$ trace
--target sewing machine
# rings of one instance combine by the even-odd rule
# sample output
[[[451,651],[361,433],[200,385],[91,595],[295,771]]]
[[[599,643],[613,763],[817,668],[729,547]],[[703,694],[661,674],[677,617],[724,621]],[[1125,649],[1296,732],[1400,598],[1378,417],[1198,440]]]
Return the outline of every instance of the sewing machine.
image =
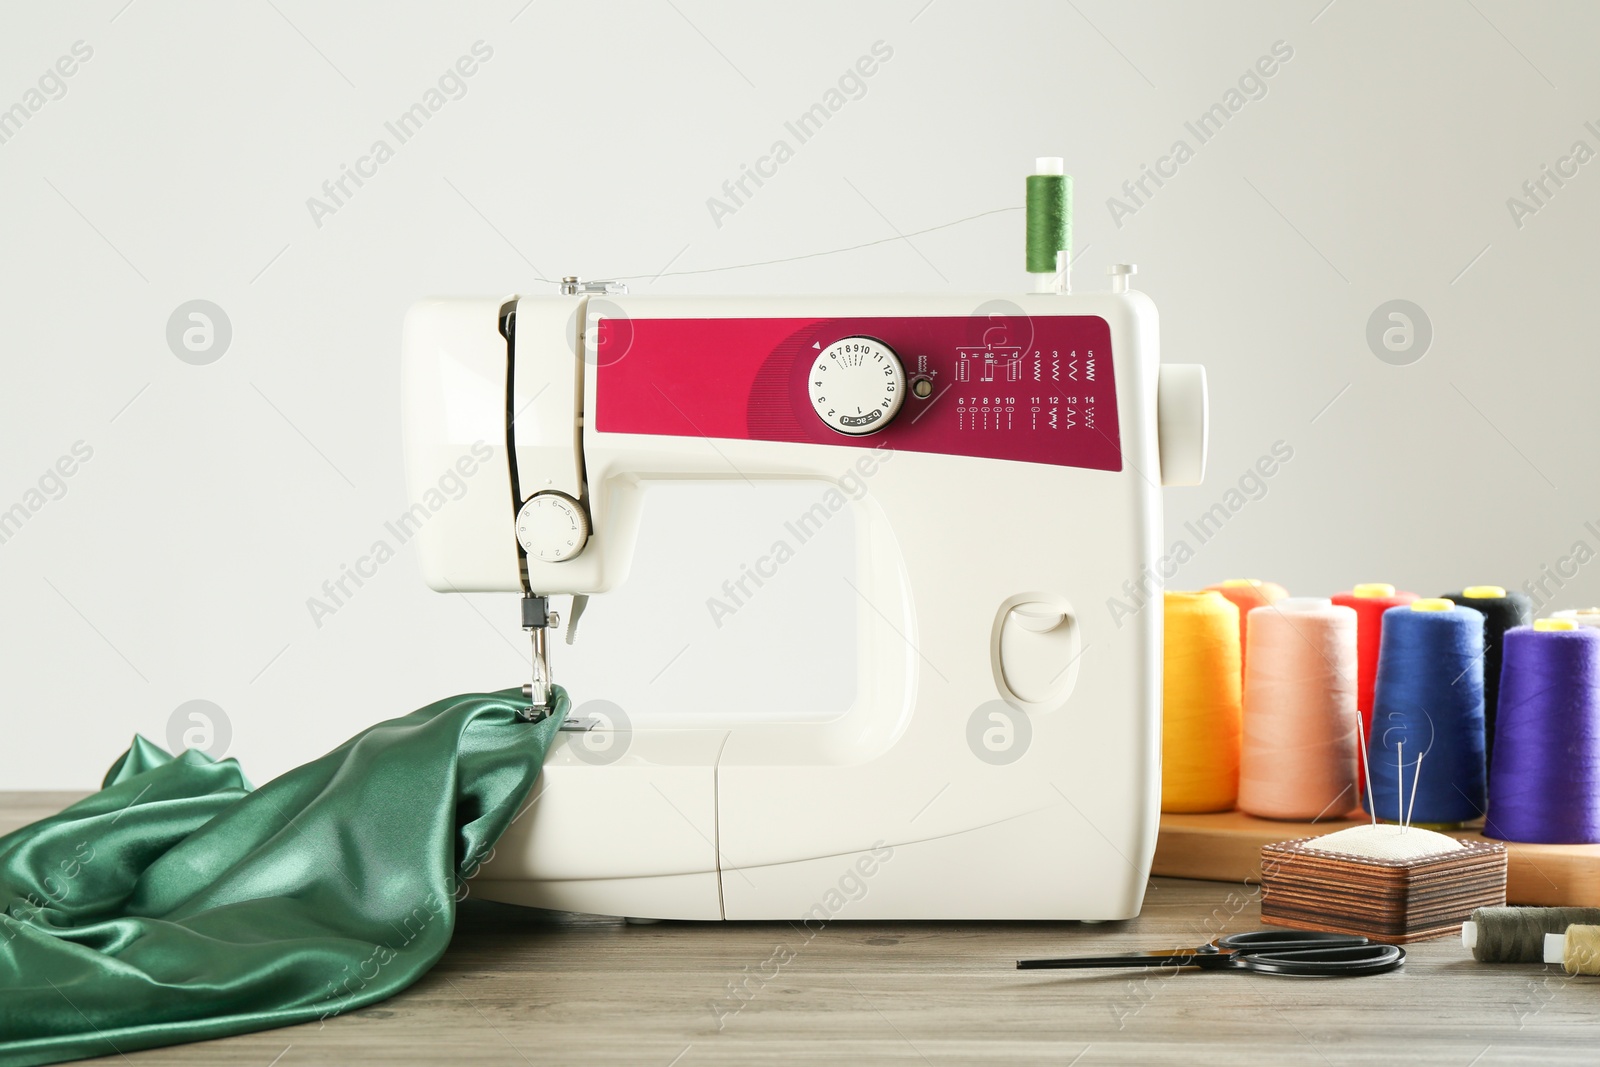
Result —
[[[550,753],[533,801],[471,885],[476,896],[521,904],[647,919],[1123,919],[1139,913],[1155,842],[1160,794],[1161,602],[1124,616],[1110,606],[1154,585],[1162,531],[1161,484],[1197,484],[1206,458],[1204,369],[1158,363],[1157,309],[1127,284],[1132,267],[1114,267],[1112,292],[1002,296],[644,297],[567,279],[559,296],[424,300],[408,313],[404,333],[405,444],[409,491],[418,500],[466,456],[477,466],[472,490],[431,516],[416,535],[423,575],[434,590],[519,592],[535,655],[528,715],[551,711],[548,631],[561,625],[549,597],[573,595],[567,616],[627,580],[646,483],[776,478],[813,483],[819,507],[850,512],[857,527],[857,575],[833,610],[855,615],[861,668],[850,710],[826,722],[741,722],[736,707],[707,729],[635,724],[596,750],[593,723],[569,722]],[[673,605],[661,604],[663,630],[674,626]]]

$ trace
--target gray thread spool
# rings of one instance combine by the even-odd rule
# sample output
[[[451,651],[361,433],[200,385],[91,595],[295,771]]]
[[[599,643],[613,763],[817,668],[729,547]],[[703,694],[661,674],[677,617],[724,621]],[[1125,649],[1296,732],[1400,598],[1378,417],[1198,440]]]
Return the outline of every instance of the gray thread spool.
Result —
[[[1468,924],[1463,925],[1463,941],[1477,961],[1488,963],[1543,963],[1544,935],[1564,933],[1569,926],[1581,924],[1592,925],[1600,924],[1600,908],[1566,907],[1485,907],[1474,911]]]

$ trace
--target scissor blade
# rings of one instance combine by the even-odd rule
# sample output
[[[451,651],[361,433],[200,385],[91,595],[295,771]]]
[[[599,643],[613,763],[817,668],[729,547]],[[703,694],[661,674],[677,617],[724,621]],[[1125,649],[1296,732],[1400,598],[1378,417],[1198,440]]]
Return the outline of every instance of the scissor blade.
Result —
[[[1171,950],[1162,952],[1132,953],[1093,957],[1080,957],[1025,959],[1017,961],[1017,969],[1058,969],[1187,966],[1196,963],[1198,954],[1192,950]]]

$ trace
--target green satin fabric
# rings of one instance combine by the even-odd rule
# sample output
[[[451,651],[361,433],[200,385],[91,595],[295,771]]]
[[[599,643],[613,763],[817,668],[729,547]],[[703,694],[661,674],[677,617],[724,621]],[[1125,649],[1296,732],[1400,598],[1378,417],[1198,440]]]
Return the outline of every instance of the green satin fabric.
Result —
[[[519,691],[453,697],[370,728],[328,754],[253,790],[233,759],[215,762],[194,749],[174,758],[140,737],[108,772],[101,791],[0,841],[0,1066],[21,1067],[218,1037],[325,1018],[386,998],[410,985],[436,962],[451,939],[457,895],[524,804],[569,704],[560,692],[555,714],[535,725],[518,718]]]

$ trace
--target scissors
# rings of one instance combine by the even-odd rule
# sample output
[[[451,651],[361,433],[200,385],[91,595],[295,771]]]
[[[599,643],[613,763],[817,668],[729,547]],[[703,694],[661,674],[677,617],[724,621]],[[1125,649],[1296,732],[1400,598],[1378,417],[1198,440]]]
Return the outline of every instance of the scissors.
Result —
[[[1196,967],[1202,970],[1244,970],[1259,973],[1294,976],[1347,977],[1381,974],[1396,969],[1405,962],[1405,950],[1398,946],[1373,942],[1363,936],[1311,931],[1264,930],[1226,935],[1198,948],[1103,956],[1018,960],[1018,969],[1112,968],[1117,967]]]

